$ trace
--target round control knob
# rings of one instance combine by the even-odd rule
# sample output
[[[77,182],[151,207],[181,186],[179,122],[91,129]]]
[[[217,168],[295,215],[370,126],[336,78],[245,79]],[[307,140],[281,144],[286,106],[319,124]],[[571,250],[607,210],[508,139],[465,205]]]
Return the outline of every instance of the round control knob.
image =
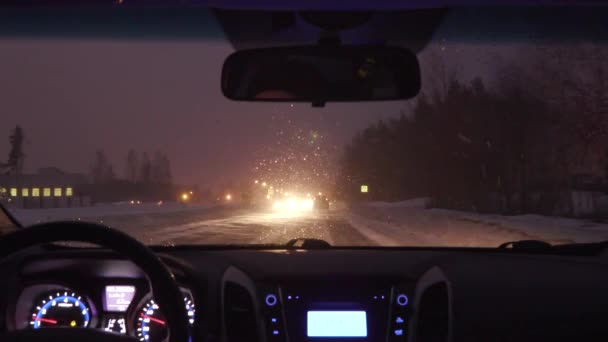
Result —
[[[409,302],[409,298],[404,294],[399,294],[396,299],[397,304],[401,306],[406,306]]]
[[[268,294],[265,298],[265,302],[267,306],[273,306],[277,304],[277,297],[273,294]]]

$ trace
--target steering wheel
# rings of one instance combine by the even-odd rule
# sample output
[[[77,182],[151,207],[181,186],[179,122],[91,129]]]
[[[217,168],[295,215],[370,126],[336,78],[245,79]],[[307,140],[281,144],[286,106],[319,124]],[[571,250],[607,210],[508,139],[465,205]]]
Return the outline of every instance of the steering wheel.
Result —
[[[188,329],[187,314],[183,302],[183,297],[173,275],[151,249],[125,233],[96,223],[91,223],[67,221],[46,223],[39,224],[10,233],[0,238],[0,259],[4,258],[25,248],[40,244],[64,241],[82,242],[96,244],[114,251],[136,264],[148,277],[155,301],[159,304],[167,320],[170,333],[169,342],[188,342]],[[7,342],[27,341],[54,342],[86,341],[91,342],[132,342],[137,341],[134,337],[105,332],[90,328],[49,328],[47,329],[27,329],[8,332],[0,335],[0,341]]]

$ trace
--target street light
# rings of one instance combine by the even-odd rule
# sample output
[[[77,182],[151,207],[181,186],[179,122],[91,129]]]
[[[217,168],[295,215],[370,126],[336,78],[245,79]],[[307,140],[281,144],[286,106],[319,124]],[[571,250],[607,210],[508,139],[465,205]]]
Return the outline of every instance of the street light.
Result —
[[[228,193],[225,197],[226,200],[229,201],[231,200],[232,196],[229,194]]]
[[[181,199],[184,201],[187,201],[189,199],[189,195],[188,193],[184,193],[181,195]]]

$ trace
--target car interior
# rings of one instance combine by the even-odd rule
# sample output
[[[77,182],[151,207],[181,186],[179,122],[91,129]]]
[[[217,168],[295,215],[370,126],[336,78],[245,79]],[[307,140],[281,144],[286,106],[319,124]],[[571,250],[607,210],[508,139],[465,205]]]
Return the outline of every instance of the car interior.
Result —
[[[498,248],[332,246],[316,239],[296,238],[286,245],[146,245],[127,234],[99,223],[68,221],[41,223],[25,228],[3,208],[0,226],[11,227],[11,232],[0,237],[0,294],[0,341],[177,342],[213,341],[224,342],[353,342],[376,341],[399,342],[478,341],[604,341],[608,335],[608,254],[605,243],[551,245],[537,241],[514,241]],[[219,23],[236,52],[225,60],[220,84],[215,85],[230,101],[303,102],[319,108],[334,102],[402,100],[416,96],[422,85],[417,56],[443,18],[452,8],[472,6],[480,2],[436,1],[326,1],[150,1],[91,1],[85,6],[75,6],[69,1],[31,1],[0,5],[0,34],[4,37],[136,37],[157,36],[175,40],[184,35],[213,38],[219,33],[196,23],[210,20]],[[391,46],[357,45],[355,33],[341,39],[337,32],[355,28],[370,24],[374,32],[392,42]],[[305,31],[282,33],[296,19],[321,28],[322,34]],[[516,1],[520,6],[560,2]],[[462,27],[462,31],[474,35],[475,27]],[[394,27],[412,33],[400,37]],[[356,60],[356,73],[342,72],[349,69]],[[326,197],[319,206],[329,208]]]

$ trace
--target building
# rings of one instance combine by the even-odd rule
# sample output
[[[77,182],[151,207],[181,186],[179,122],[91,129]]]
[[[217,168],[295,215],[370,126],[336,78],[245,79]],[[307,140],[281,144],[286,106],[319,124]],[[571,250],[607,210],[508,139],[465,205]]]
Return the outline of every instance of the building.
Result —
[[[37,173],[17,175],[13,174],[4,175],[0,175],[0,198],[11,206],[21,208],[33,208],[74,207],[89,206],[91,202],[90,197],[83,194],[80,189],[87,183],[87,178],[85,175],[76,173],[68,173],[53,167],[39,169]]]

